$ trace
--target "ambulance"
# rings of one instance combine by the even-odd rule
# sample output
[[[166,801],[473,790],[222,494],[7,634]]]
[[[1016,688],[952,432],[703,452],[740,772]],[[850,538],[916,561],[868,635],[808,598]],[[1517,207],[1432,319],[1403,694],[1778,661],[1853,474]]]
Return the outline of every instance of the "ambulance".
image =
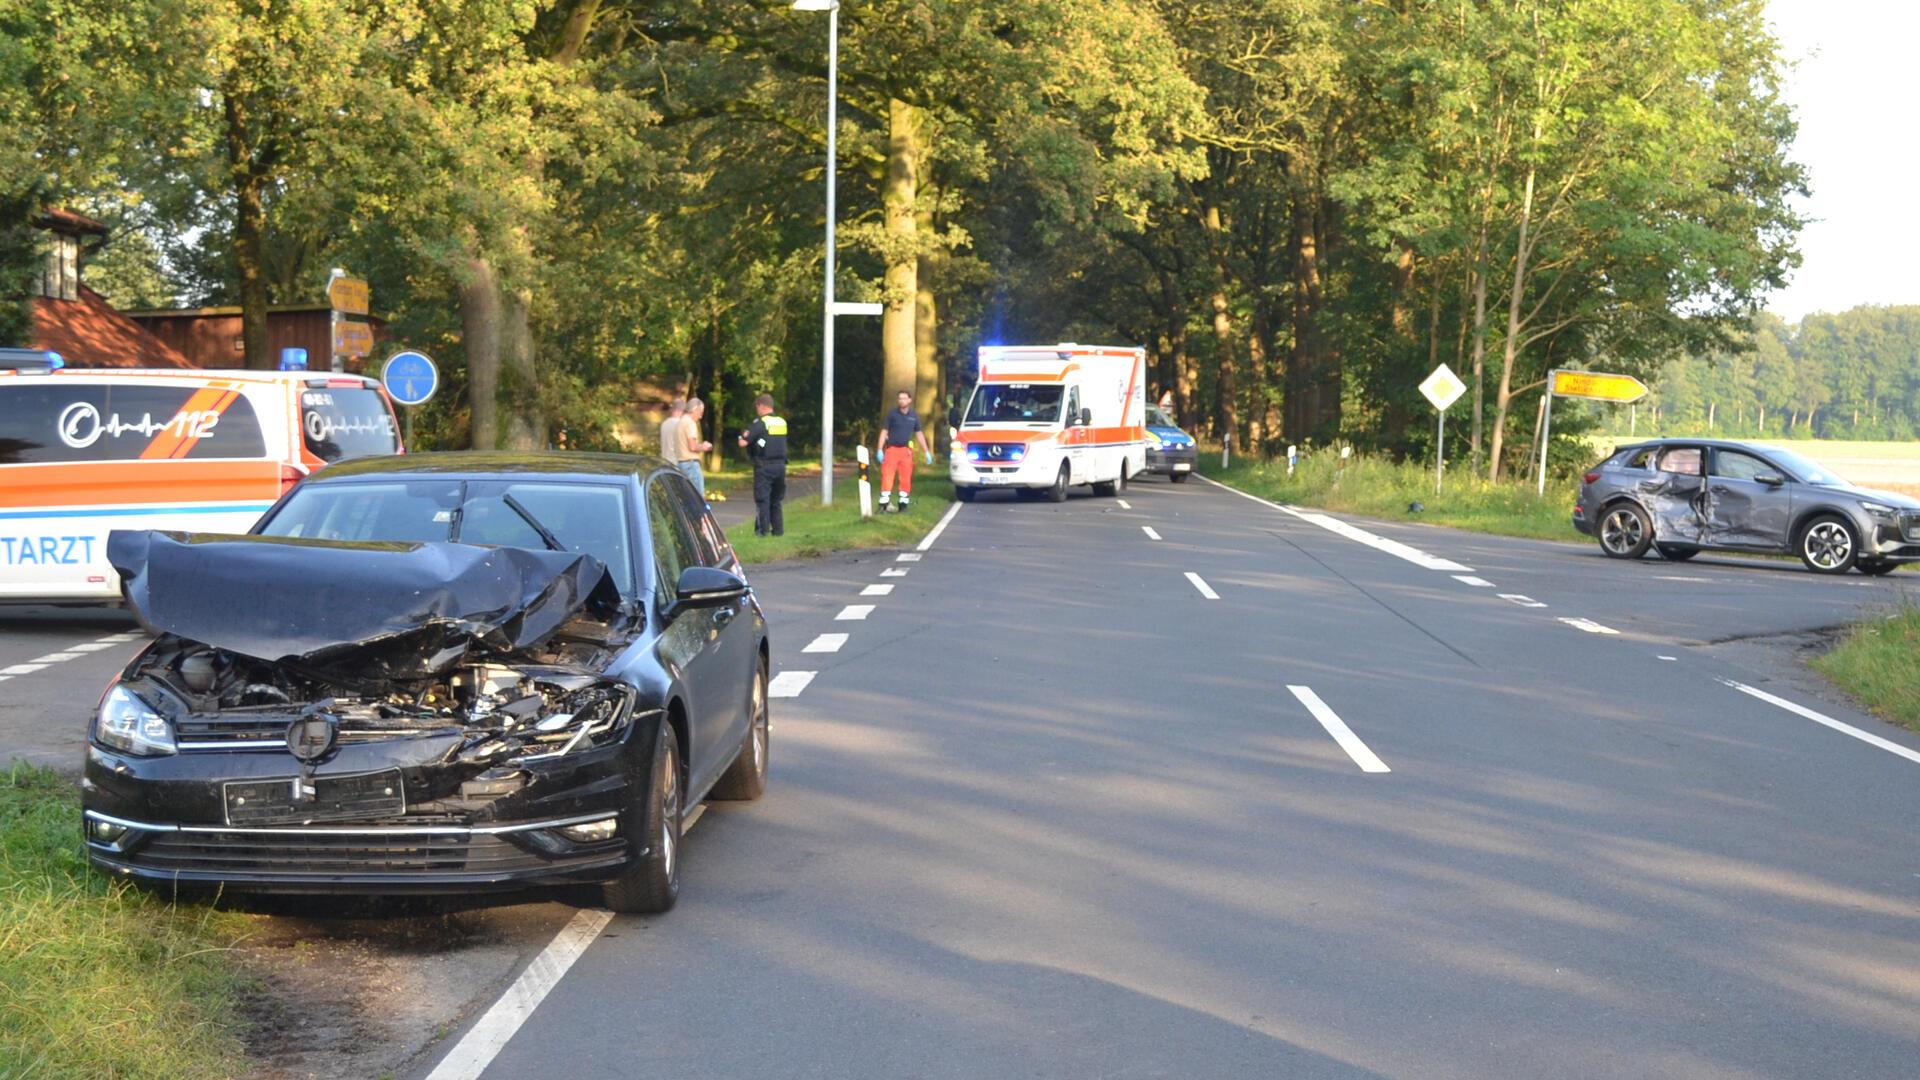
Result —
[[[1115,495],[1146,467],[1145,390],[1145,350],[1135,347],[1100,347],[1068,343],[1051,346],[981,346],[978,381],[964,409],[953,410],[950,474],[958,499],[971,502],[980,491],[1002,488],[1062,502],[1071,486],[1090,485],[1097,495]]]
[[[0,363],[0,603],[88,604],[120,601],[119,579],[105,558],[107,534],[116,529],[244,533],[281,494],[314,470],[344,458],[401,452],[398,428],[390,400],[379,382],[362,376],[298,371],[75,369]]]

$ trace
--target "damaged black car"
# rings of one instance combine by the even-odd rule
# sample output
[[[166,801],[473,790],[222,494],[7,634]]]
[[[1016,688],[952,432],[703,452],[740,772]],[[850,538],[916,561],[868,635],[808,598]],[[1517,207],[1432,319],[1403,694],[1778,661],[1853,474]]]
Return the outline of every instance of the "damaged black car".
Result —
[[[769,649],[764,616],[722,532],[689,481],[663,461],[614,455],[473,453],[366,459],[332,466],[288,492],[247,536],[117,531],[108,543],[128,604],[157,636],[107,689],[93,722],[82,791],[88,855],[96,868],[145,883],[278,892],[453,892],[593,883],[616,911],[664,912],[679,896],[681,821],[702,799],[757,799],[767,783]]]

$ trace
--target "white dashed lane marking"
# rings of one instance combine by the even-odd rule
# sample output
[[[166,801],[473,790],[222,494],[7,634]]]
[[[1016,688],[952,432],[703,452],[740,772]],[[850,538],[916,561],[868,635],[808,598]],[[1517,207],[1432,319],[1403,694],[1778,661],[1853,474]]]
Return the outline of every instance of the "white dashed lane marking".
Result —
[[[906,576],[908,572],[908,568],[889,568],[881,571],[881,576],[886,577],[902,577]]]
[[[849,639],[849,635],[844,633],[824,633],[819,635],[803,649],[803,653],[831,653],[839,651]]]
[[[5,668],[0,668],[0,676],[13,676],[29,674],[44,669],[48,664],[30,663],[22,663],[9,666]]]
[[[848,605],[836,617],[836,621],[842,621],[865,620],[874,609],[874,605]]]
[[[1131,505],[1126,499],[1116,500],[1120,508],[1128,510],[1132,509]]]
[[[1141,527],[1146,536],[1152,540],[1158,541],[1163,539],[1161,535],[1154,529],[1150,526],[1141,526]]]
[[[1473,587],[1486,588],[1490,588],[1494,587],[1493,583],[1479,577],[1471,575],[1458,575],[1453,575],[1454,579],[1462,583]]]
[[[43,664],[49,664],[62,662],[74,659],[82,655],[80,651],[63,651],[45,655],[34,659],[32,663]]]
[[[895,586],[891,584],[873,584],[862,588],[861,596],[885,596],[890,594]]]
[[[1367,773],[1389,773],[1390,769],[1341,719],[1310,687],[1291,684],[1288,689],[1299,700],[1351,758]]]
[[[921,560],[922,555],[918,553],[901,553],[896,556],[896,562],[917,562]]]
[[[774,677],[768,688],[769,698],[797,698],[816,676],[817,672],[807,671],[783,671]]]
[[[1547,604],[1522,594],[1499,594],[1500,598],[1526,608],[1546,608]]]
[[[1186,572],[1185,576],[1201,594],[1205,598],[1211,600],[1219,600],[1219,595],[1195,572]]]
[[[1618,635],[1619,631],[1585,618],[1560,617],[1558,621],[1586,632],[1605,635]]]

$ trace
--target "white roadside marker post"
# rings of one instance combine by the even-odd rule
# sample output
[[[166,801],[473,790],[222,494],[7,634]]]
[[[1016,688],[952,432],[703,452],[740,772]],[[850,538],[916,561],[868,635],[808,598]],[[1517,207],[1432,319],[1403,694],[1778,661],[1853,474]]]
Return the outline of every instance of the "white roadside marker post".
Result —
[[[857,474],[857,484],[860,509],[860,515],[863,519],[870,518],[873,512],[871,482],[870,478],[871,458],[868,448],[863,444],[856,448]]]

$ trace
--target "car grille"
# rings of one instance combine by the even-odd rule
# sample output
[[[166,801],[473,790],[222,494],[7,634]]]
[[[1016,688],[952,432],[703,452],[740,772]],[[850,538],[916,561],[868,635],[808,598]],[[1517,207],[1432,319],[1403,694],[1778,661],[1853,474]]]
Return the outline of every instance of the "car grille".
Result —
[[[1920,541],[1920,512],[1906,512],[1901,514],[1901,525],[1904,538],[1910,541]]]
[[[277,712],[270,714],[227,713],[186,717],[176,722],[177,741],[187,750],[284,750],[287,730],[292,718],[288,713]],[[413,737],[452,729],[405,726],[374,728],[350,722],[341,728],[339,738],[342,744],[400,737]]]
[[[590,862],[606,857],[604,851],[583,858],[551,859],[529,852],[501,836],[488,834],[464,835],[278,833],[264,832],[182,832],[157,834],[132,857],[141,868],[161,871],[247,875],[302,875],[459,874],[502,874],[564,867],[569,862]]]

